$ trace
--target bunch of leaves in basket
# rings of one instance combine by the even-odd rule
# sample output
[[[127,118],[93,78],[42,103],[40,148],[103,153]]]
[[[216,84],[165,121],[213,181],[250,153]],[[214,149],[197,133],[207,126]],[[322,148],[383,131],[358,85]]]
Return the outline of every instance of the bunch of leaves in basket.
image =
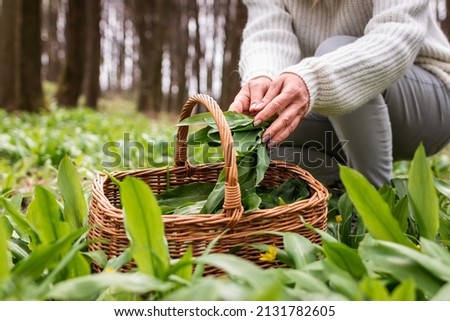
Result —
[[[256,127],[253,124],[253,118],[242,114],[226,111],[224,115],[232,134],[238,163],[238,180],[240,185],[243,207],[247,211],[270,208],[309,197],[309,193],[306,182],[298,180],[289,180],[277,188],[272,190],[259,186],[271,161],[266,147],[262,142],[262,136],[270,121],[263,123]],[[192,183],[176,187],[158,195],[158,201],[163,210],[163,214],[213,213],[220,211],[223,205],[225,184],[223,169],[216,183]],[[184,120],[178,125],[185,125],[194,126],[207,124],[203,128],[189,135],[187,143],[191,148],[204,151],[202,153],[194,152],[190,155],[202,156],[201,160],[193,159],[193,161],[207,162],[221,160],[216,152],[221,143],[218,127],[210,113],[199,113]]]

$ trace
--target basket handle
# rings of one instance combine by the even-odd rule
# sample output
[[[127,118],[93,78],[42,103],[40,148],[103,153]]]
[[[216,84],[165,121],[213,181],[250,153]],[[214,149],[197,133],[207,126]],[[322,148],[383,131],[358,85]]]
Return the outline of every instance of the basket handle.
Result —
[[[240,219],[243,213],[243,208],[241,202],[241,196],[240,189],[237,177],[238,177],[236,154],[234,147],[234,143],[229,126],[221,109],[213,98],[204,94],[196,94],[187,100],[181,111],[180,122],[190,116],[193,109],[198,103],[203,104],[213,116],[218,128],[224,155],[225,183],[225,188],[224,203],[223,207],[224,213],[230,220],[226,228],[232,228]],[[188,125],[179,126],[176,138],[175,157],[175,166],[188,166],[187,157],[187,145]]]

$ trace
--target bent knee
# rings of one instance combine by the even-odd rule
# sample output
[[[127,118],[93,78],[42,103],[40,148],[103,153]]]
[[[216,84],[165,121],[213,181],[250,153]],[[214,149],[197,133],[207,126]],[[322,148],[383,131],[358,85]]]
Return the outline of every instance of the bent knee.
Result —
[[[333,36],[324,40],[316,49],[315,54],[315,56],[321,56],[328,53],[333,51],[343,46],[351,43],[358,39],[357,37],[344,35],[339,35],[337,36]]]

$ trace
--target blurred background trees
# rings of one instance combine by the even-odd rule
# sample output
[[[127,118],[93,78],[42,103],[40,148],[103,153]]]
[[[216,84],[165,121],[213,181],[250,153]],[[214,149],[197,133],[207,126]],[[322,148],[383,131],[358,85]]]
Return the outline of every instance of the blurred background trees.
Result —
[[[226,109],[240,88],[237,66],[242,32],[246,19],[246,9],[240,0],[0,0],[0,107],[12,111],[18,110],[37,111],[52,104],[69,107],[81,105],[97,108],[100,97],[111,96],[133,97],[138,111],[151,115],[162,111],[177,113],[187,98],[197,92],[208,93],[217,99],[222,107]],[[436,6],[437,19],[442,21],[442,29],[450,35],[450,19],[446,19],[446,3],[449,8],[449,0],[431,0]],[[44,98],[42,84],[55,84],[54,96]]]

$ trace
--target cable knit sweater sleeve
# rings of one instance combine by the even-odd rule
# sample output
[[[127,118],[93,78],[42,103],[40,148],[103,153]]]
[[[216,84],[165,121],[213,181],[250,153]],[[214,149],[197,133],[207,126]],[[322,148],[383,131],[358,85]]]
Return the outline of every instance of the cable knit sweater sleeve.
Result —
[[[242,84],[253,78],[259,76],[266,76],[272,79],[278,75],[281,70],[299,62],[300,50],[297,38],[292,29],[292,18],[284,8],[283,1],[279,0],[274,1],[268,0],[243,0],[248,8],[248,21],[250,22],[245,29],[243,36],[245,40],[242,45],[241,49],[240,72],[242,76]]]
[[[346,113],[354,110],[380,93],[393,82],[402,76],[413,63],[423,43],[427,30],[428,0],[373,0],[373,15],[364,31],[364,35],[353,43],[340,48],[323,56],[305,58],[300,62],[292,63],[293,59],[281,59],[282,65],[290,64],[280,72],[290,72],[298,75],[306,82],[310,95],[310,110],[326,115],[336,115]],[[278,59],[283,51],[293,52],[299,38],[293,40],[287,28],[281,32],[280,26],[286,26],[290,23],[289,16],[283,15],[278,7],[275,13],[270,14],[264,10],[269,10],[262,2],[254,1],[253,7],[248,10],[261,16],[259,24],[265,24],[266,28],[259,30],[254,37],[260,37],[261,41],[257,42],[252,55],[246,54],[250,49],[243,51],[245,61],[255,59],[255,63],[270,69],[263,62],[267,62],[274,67],[272,72],[278,68],[273,61]],[[320,32],[321,26],[312,26],[307,32]],[[277,50],[277,55],[265,55],[265,51]],[[247,47],[253,47],[256,42],[249,41],[243,44]],[[295,19],[301,17],[301,13],[290,12]],[[283,38],[275,36],[277,32],[285,34]],[[249,33],[254,32],[250,27],[245,31]],[[260,12],[256,13],[255,6],[259,7]],[[278,22],[268,21],[270,17]],[[262,42],[267,48],[263,50]],[[290,40],[294,45],[287,44]],[[267,34],[267,38],[260,35]],[[251,70],[258,70],[254,66]],[[251,23],[256,25],[256,20]],[[351,14],[357,15],[357,11]]]

